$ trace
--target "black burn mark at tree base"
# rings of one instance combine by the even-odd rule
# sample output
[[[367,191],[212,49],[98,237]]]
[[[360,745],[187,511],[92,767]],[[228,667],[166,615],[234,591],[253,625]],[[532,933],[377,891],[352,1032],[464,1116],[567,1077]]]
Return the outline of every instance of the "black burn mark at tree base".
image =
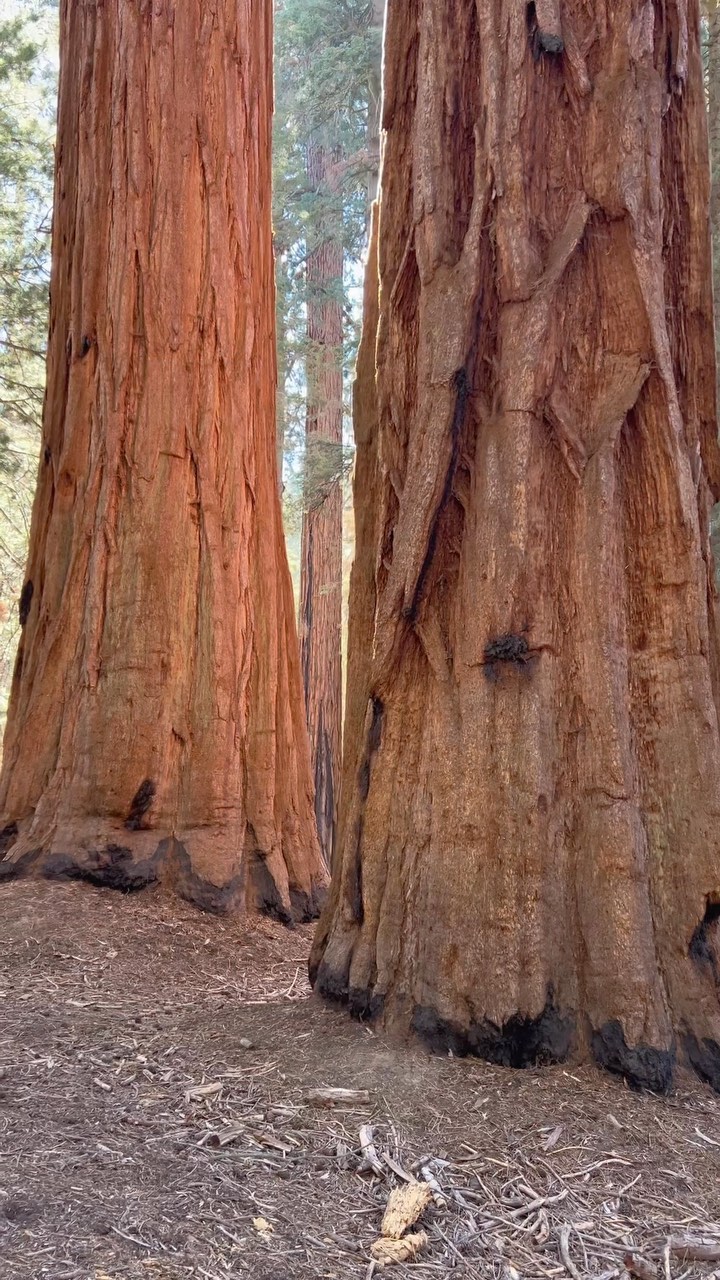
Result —
[[[4,826],[0,832],[0,861],[4,859],[7,852],[13,845],[18,834],[18,826],[16,822],[10,822]]]
[[[0,884],[21,879],[30,876],[40,857],[39,851],[32,851],[13,861],[0,861]],[[14,822],[8,826],[15,826]]]
[[[314,885],[310,893],[290,886],[289,893],[293,914],[293,918],[296,923],[310,923],[317,920],[327,895],[327,891],[324,885]]]
[[[464,1027],[443,1018],[433,1009],[419,1006],[414,1010],[411,1029],[431,1052],[445,1055],[450,1051],[456,1056],[475,1056],[502,1066],[520,1068],[566,1061],[573,1048],[575,1036],[575,1019],[573,1015],[560,1013],[551,995],[539,1017],[533,1019],[517,1014],[500,1026],[486,1020]]]
[[[693,933],[688,950],[690,958],[700,970],[709,974],[720,997],[720,901],[715,894],[706,898],[706,909],[702,920]],[[716,1041],[706,1038],[701,1040],[686,1031],[682,1038],[683,1049],[690,1064],[700,1078],[720,1093],[720,1046]]]
[[[350,1016],[359,1021],[372,1022],[381,1017],[384,1009],[384,995],[376,994],[371,988],[365,989],[352,987],[348,989],[347,1005]]]
[[[125,825],[126,829],[135,831],[143,829],[146,825],[144,819],[151,806],[156,793],[156,783],[151,779],[145,779],[140,785],[133,798]]]
[[[248,878],[255,897],[256,904],[261,913],[291,928],[294,923],[293,918],[283,901],[277,886],[267,866],[266,860],[261,851],[255,850],[249,855],[248,866]]]
[[[108,844],[104,849],[91,851],[82,861],[70,854],[55,854],[46,858],[41,868],[42,877],[51,880],[66,880],[86,882],[98,887],[105,887],[128,893],[135,892],[156,883],[158,878],[156,859],[157,854],[150,859],[135,861],[129,848],[115,844]]]
[[[34,583],[29,579],[24,585],[21,592],[18,609],[20,626],[24,627],[29,617],[34,590]]]
[[[720,1045],[715,1041],[705,1038],[701,1042],[694,1036],[688,1033],[682,1037],[683,1047],[689,1063],[700,1078],[720,1094]]]
[[[600,1028],[591,1032],[591,1050],[598,1065],[611,1072],[622,1076],[632,1088],[663,1094],[668,1092],[672,1086],[676,1057],[674,1049],[662,1050],[644,1045],[628,1046],[621,1024],[616,1020],[609,1020]]]
[[[324,959],[310,973],[311,984],[318,995],[334,1003],[346,1006],[351,1017],[359,1021],[372,1022],[381,1017],[384,1007],[384,996],[376,993],[372,988],[349,987],[347,974],[343,975],[330,969]]]
[[[437,542],[440,520],[451,496],[458,464],[460,440],[471,392],[471,385],[466,368],[462,367],[454,374],[453,383],[456,394],[455,406],[451,426],[451,455],[442,496],[433,520],[425,556],[417,580],[411,604],[403,610],[403,616],[412,623],[416,620],[428,575],[434,558]]]
[[[130,848],[122,845],[110,844],[101,849],[88,851],[80,857],[70,854],[43,854],[41,850],[32,851],[13,861],[0,861],[0,882],[15,881],[34,875],[50,880],[87,882],[97,887],[114,889],[126,893],[133,893],[165,882],[181,897],[206,912],[219,915],[224,914],[244,904],[244,876],[237,875],[224,885],[217,885],[200,877],[193,869],[190,857],[184,845],[172,836],[161,840],[152,857],[142,860],[135,859]],[[293,897],[290,893],[299,919],[316,919],[321,905],[319,892],[309,895],[299,892]],[[269,912],[279,895],[272,881],[273,894],[267,889],[269,902],[257,904]],[[284,910],[276,914],[285,923],[292,923],[292,917]],[[8,839],[14,839],[7,827]],[[267,879],[272,879],[265,868]]]
[[[47,465],[51,462],[52,456],[51,450],[49,446],[45,446],[43,457],[45,465]]]
[[[323,903],[325,890],[320,886],[313,887],[310,893],[291,885],[289,889],[291,912],[287,909],[273,877],[268,867],[265,855],[259,848],[255,848],[248,854],[247,879],[255,905],[261,913],[291,929],[296,923],[308,923],[317,919]]]
[[[702,920],[693,933],[689,946],[689,956],[699,968],[708,968],[712,974],[715,983],[720,989],[720,958],[711,938],[711,929],[720,919],[720,902],[707,899],[706,909]]]

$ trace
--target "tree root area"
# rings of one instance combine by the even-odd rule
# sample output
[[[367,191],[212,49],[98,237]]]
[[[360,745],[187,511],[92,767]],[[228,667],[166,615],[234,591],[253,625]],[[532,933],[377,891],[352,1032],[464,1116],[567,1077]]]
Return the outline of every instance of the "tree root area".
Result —
[[[186,847],[174,837],[168,837],[160,841],[154,855],[139,860],[128,846],[113,844],[79,855],[61,853],[47,854],[41,850],[31,851],[13,860],[0,861],[0,885],[29,877],[55,881],[81,881],[98,888],[108,888],[127,894],[162,885],[202,911],[219,915],[243,912],[249,908],[291,927],[297,923],[306,923],[316,919],[321,908],[323,890],[319,888],[310,894],[291,888],[289,911],[263,859],[258,853],[250,857],[247,876],[237,875],[224,884],[216,884],[196,874]]]
[[[409,1026],[410,1031],[431,1053],[455,1057],[477,1057],[504,1067],[525,1068],[564,1063],[578,1059],[580,1018],[574,1013],[559,1009],[550,996],[539,1017],[530,1018],[518,1013],[499,1026],[487,1020],[463,1026],[444,1019],[432,1008],[414,1007]],[[611,1020],[585,1034],[590,1056],[599,1067],[621,1077],[632,1089],[666,1095],[674,1087],[679,1057],[705,1082],[720,1094],[720,1046],[712,1040],[700,1040],[689,1034],[682,1035],[678,1048],[664,1049],[642,1044],[628,1045],[620,1021]],[[317,995],[346,1007],[353,1018],[369,1023],[381,1021],[386,1011],[386,1001],[375,992],[349,988],[342,975],[334,973],[322,962],[309,974]]]
[[[300,925],[292,934],[272,919],[204,916],[178,898],[160,893],[111,894],[84,884],[27,879],[7,883],[0,896],[0,1011],[0,1280],[173,1279],[229,1276],[260,1280],[363,1280],[391,1190],[406,1176],[433,1177],[439,1190],[417,1226],[428,1238],[418,1259],[391,1267],[393,1280],[463,1275],[489,1280],[503,1271],[525,1277],[565,1275],[564,1255],[584,1278],[621,1274],[625,1252],[646,1259],[651,1274],[663,1275],[664,1243],[689,1234],[720,1242],[720,1098],[679,1066],[671,1099],[630,1091],[619,1078],[591,1065],[524,1070],[427,1053],[419,1040],[401,1048],[311,994],[305,973],[312,929]],[[685,1261],[671,1253],[670,1274],[709,1279],[719,1263]],[[334,1105],[316,1105],[310,1092],[331,1087],[363,1091]],[[379,1172],[365,1166],[359,1130],[372,1125]]]

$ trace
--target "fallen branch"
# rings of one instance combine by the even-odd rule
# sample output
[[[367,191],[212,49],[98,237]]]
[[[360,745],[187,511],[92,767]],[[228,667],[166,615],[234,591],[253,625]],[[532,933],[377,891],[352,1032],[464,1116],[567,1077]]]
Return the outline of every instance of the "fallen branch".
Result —
[[[360,1148],[363,1159],[358,1172],[364,1172],[369,1169],[380,1176],[384,1175],[384,1169],[374,1144],[372,1125],[362,1125],[359,1131]]]
[[[443,1209],[447,1208],[447,1200],[440,1185],[428,1167],[424,1165],[421,1168],[421,1173],[423,1178],[430,1188],[434,1201],[438,1208]]]
[[[687,1261],[705,1261],[709,1262],[720,1260],[720,1239],[715,1239],[685,1236],[674,1236],[669,1238],[668,1244],[669,1252],[673,1255]]]
[[[573,1278],[573,1280],[582,1280],[580,1273],[571,1259],[569,1249],[570,1226],[564,1225],[560,1228],[559,1235],[559,1250],[560,1258],[566,1270]]]
[[[320,1106],[330,1107],[340,1104],[366,1104],[370,1102],[370,1094],[368,1090],[355,1090],[336,1087],[310,1089],[305,1095],[306,1102]]]

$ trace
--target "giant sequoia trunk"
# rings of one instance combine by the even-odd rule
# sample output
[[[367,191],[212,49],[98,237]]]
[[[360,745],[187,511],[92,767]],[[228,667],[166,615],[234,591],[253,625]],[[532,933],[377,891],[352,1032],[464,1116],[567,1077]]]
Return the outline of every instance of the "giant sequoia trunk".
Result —
[[[270,210],[271,0],[178,0],[93,3],[65,0],[61,8],[61,64],[48,380],[39,481],[20,613],[23,630],[13,685],[0,790],[6,877],[33,870],[133,888],[163,878],[208,909],[259,907],[285,919],[312,916],[324,874],[313,826],[312,791],[291,589],[281,527],[274,445],[273,275]]]
[[[359,434],[375,431],[381,489],[376,519],[358,525],[362,563],[372,560],[374,583],[361,591],[354,641],[373,655],[351,671],[348,708],[364,718],[359,749],[346,754],[338,872],[318,933],[311,968],[317,990],[437,1047],[517,1066],[585,1054],[640,1085],[668,1088],[677,1054],[720,1088],[720,753],[715,599],[709,552],[708,512],[720,479],[716,431],[706,132],[697,2],[505,0],[391,0],[386,29],[383,169],[379,242],[380,305],[375,382],[357,402]]]
[[[315,814],[321,846],[327,866],[331,865],[340,778],[340,749],[342,706],[341,661],[342,603],[342,436],[343,258],[341,209],[332,188],[332,172],[339,159],[339,151],[313,142],[308,147],[308,184],[325,206],[319,220],[319,242],[309,251],[307,263],[307,388],[305,497],[302,536],[300,634],[303,681],[315,787]]]
[[[704,0],[707,48],[707,84],[711,177],[710,218],[713,256],[713,285],[715,320],[716,382],[720,373],[720,0]],[[711,516],[711,542],[714,554],[716,580],[720,585],[720,508],[716,507]]]

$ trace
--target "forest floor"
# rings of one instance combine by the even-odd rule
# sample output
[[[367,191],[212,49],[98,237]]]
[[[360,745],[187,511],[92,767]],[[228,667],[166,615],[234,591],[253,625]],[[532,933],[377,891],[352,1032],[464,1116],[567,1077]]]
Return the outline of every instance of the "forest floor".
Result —
[[[0,903],[0,1271],[1,1280],[178,1280],[248,1275],[255,1280],[365,1280],[374,1270],[371,1251],[391,1188],[428,1168],[442,1189],[444,1202],[430,1205],[421,1224],[429,1239],[417,1259],[388,1270],[393,1279],[574,1277],[622,1275],[625,1252],[643,1255],[660,1278],[720,1275],[720,1264],[691,1262],[666,1250],[667,1238],[690,1234],[720,1241],[720,1100],[689,1079],[668,1099],[632,1094],[623,1084],[587,1068],[514,1072],[472,1061],[431,1058],[417,1049],[397,1048],[310,996],[305,975],[310,930],[287,931],[267,921],[239,924],[203,917],[187,906],[148,894],[130,898],[89,888],[20,882],[3,888]],[[313,1106],[307,1091],[326,1086],[369,1091],[368,1102]],[[382,1173],[360,1172],[359,1127],[371,1124]]]

